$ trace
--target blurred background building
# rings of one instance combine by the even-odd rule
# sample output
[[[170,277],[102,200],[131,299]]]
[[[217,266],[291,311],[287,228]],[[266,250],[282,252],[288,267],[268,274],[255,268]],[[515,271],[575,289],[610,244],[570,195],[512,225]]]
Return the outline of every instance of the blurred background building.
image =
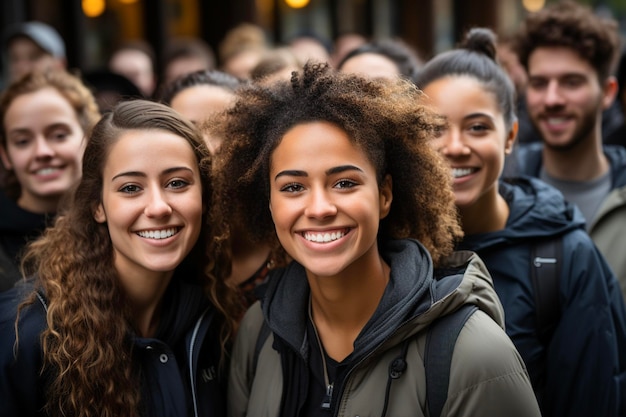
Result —
[[[217,51],[220,42],[228,30],[243,22],[255,23],[264,29],[270,42],[279,45],[304,32],[316,34],[330,41],[345,33],[357,33],[370,38],[398,37],[416,49],[425,59],[454,45],[467,28],[478,25],[491,27],[498,33],[505,34],[514,30],[525,12],[541,8],[548,0],[1,0],[0,23],[3,28],[12,23],[30,20],[38,20],[48,23],[59,31],[66,42],[69,67],[87,71],[103,67],[115,46],[127,40],[143,39],[152,45],[156,54],[157,69],[163,58],[163,48],[168,38],[178,36],[192,36],[201,38]],[[626,15],[626,0],[580,1],[593,6],[599,13],[608,13],[624,23]]]

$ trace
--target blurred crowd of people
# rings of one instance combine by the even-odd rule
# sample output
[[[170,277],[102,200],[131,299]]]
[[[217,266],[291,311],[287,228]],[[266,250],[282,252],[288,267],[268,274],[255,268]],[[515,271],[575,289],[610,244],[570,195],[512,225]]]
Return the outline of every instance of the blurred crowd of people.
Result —
[[[153,47],[143,40],[128,40],[112,51],[105,68],[81,73],[68,67],[64,41],[54,28],[42,22],[22,22],[6,29],[1,40],[8,68],[0,102],[0,416],[242,416],[419,415],[593,416],[626,417],[626,220],[626,55],[617,22],[573,1],[563,0],[527,15],[514,33],[500,34],[485,26],[469,29],[457,47],[428,58],[400,38],[374,39],[350,32],[330,41],[308,32],[274,45],[259,26],[244,22],[226,33],[216,51],[200,38],[180,37],[168,41],[158,68]]]

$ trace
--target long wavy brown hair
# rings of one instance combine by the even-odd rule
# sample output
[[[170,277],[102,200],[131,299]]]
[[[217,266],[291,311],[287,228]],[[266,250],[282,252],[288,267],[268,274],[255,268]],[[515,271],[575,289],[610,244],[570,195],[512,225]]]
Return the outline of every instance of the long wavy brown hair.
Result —
[[[49,70],[44,72],[32,72],[7,87],[0,97],[0,146],[6,149],[6,129],[4,123],[5,115],[13,101],[20,96],[36,92],[45,88],[52,88],[65,98],[76,113],[76,117],[86,137],[101,116],[94,96],[79,78],[63,70]],[[7,195],[14,199],[18,198],[21,191],[20,185],[13,171],[7,171],[1,184]]]
[[[392,177],[394,197],[389,215],[380,222],[379,239],[415,238],[422,242],[429,251],[436,265],[452,251],[454,245],[462,236],[452,190],[449,169],[441,157],[427,143],[444,124],[444,120],[425,104],[423,93],[410,82],[401,80],[394,81],[376,80],[335,72],[327,64],[307,64],[301,72],[293,74],[291,82],[278,83],[271,86],[251,85],[239,90],[236,105],[226,112],[205,124],[210,133],[225,138],[214,162],[214,203],[212,217],[222,220],[215,226],[228,236],[229,222],[245,219],[249,232],[256,241],[268,243],[278,254],[281,250],[269,208],[269,166],[272,153],[286,132],[297,124],[313,121],[328,121],[346,131],[353,142],[363,150],[376,169],[379,186],[387,173]]]
[[[166,105],[142,100],[121,102],[96,125],[87,143],[83,163],[83,175],[66,211],[60,213],[54,226],[46,231],[42,238],[29,246],[22,265],[26,275],[35,274],[38,291],[43,290],[48,301],[47,328],[42,334],[44,370],[51,378],[46,394],[48,414],[56,416],[103,416],[114,417],[139,415],[141,399],[138,369],[132,362],[132,349],[130,335],[132,329],[130,312],[120,285],[113,261],[113,249],[107,226],[94,221],[94,211],[102,199],[103,171],[111,147],[125,131],[138,129],[163,130],[186,139],[193,149],[201,173],[203,206],[208,209],[211,199],[211,161],[208,150],[198,130]],[[222,319],[222,341],[224,346],[232,333],[235,324],[230,311],[237,298],[226,285],[210,273],[212,259],[206,250],[206,244],[210,230],[206,219],[208,215],[204,214],[200,238],[184,262],[195,262],[198,283],[204,284],[208,296]],[[35,300],[35,293],[20,308],[24,308]]]

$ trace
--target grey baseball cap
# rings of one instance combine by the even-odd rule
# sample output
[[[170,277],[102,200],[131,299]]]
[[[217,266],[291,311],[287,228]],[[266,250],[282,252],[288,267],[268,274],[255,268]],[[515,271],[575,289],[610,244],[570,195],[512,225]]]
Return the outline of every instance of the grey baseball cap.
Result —
[[[56,30],[50,26],[41,22],[32,21],[30,22],[24,22],[9,26],[5,32],[4,39],[4,47],[6,48],[11,40],[17,37],[27,37],[45,51],[53,56],[57,58],[66,58],[65,44],[62,38]]]

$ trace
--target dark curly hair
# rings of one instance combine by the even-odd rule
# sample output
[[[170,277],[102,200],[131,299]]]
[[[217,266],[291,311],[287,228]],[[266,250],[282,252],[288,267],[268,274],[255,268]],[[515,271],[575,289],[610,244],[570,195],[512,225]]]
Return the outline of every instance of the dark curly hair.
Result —
[[[288,130],[299,124],[316,121],[330,122],[343,129],[374,165],[379,186],[388,173],[392,178],[394,196],[389,215],[381,221],[378,240],[408,238],[419,239],[430,252],[436,264],[451,252],[455,242],[462,234],[458,221],[450,180],[449,169],[437,153],[429,146],[428,141],[445,122],[424,103],[422,93],[410,82],[403,80],[370,80],[358,76],[335,72],[326,64],[307,63],[301,72],[294,73],[290,82],[280,82],[270,86],[249,85],[239,91],[236,105],[206,126],[211,129],[211,133],[226,138],[223,147],[216,157],[214,168],[214,197],[213,217],[220,220],[224,233],[228,234],[228,223],[244,218],[255,241],[269,242],[277,251],[281,251],[269,208],[269,166],[272,153]]]
[[[514,39],[513,45],[522,65],[528,70],[528,63],[529,57],[536,48],[545,47],[567,47],[575,51],[594,68],[601,83],[610,76],[619,56],[620,46],[618,23],[613,19],[602,17],[596,14],[588,7],[569,0],[551,5],[537,12],[528,15]]]

